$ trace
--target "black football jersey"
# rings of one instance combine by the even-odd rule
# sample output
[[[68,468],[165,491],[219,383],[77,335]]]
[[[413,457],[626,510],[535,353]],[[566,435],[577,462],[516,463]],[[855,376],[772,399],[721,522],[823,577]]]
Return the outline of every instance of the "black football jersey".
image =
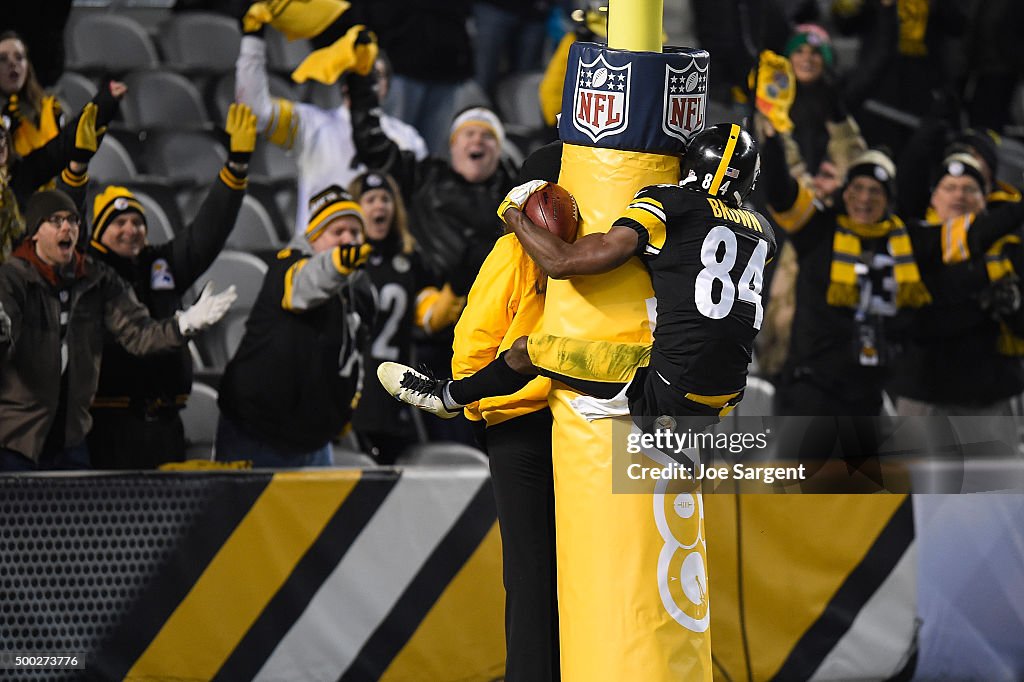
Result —
[[[632,228],[640,235],[636,253],[648,267],[657,301],[657,314],[651,364],[665,381],[688,392],[706,396],[724,395],[744,389],[754,339],[762,324],[764,312],[761,301],[764,268],[776,251],[775,236],[766,218],[753,211],[732,208],[712,196],[675,185],[657,185],[642,189],[614,225]]]

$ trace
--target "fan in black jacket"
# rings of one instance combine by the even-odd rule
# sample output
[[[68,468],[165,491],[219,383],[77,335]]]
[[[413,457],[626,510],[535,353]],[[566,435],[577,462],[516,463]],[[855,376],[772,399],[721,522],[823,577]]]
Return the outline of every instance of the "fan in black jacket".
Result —
[[[229,159],[200,208],[193,222],[171,241],[155,246],[147,243],[145,210],[131,191],[123,187],[109,186],[95,198],[89,250],[94,257],[110,265],[127,281],[153,318],[164,319],[182,308],[182,297],[215,260],[233,227],[245,193],[248,162],[255,145],[256,119],[246,105],[232,104],[225,127],[231,138]],[[102,469],[146,469],[184,459],[186,446],[180,412],[191,391],[193,367],[187,346],[156,356],[138,357],[130,355],[111,339],[106,339],[98,388],[92,406],[93,426],[88,438],[93,468]]]

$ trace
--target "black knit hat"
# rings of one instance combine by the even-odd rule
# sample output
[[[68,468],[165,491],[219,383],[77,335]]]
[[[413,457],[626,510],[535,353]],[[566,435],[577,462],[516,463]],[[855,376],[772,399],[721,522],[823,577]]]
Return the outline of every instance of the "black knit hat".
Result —
[[[866,176],[878,182],[883,186],[890,201],[894,198],[896,189],[895,182],[895,166],[890,157],[885,151],[878,149],[868,149],[853,160],[848,170],[844,187],[848,185],[855,177]]]
[[[991,130],[987,129],[978,130],[974,129],[967,129],[956,136],[953,140],[947,154],[957,151],[964,151],[963,147],[967,147],[977,153],[986,163],[993,178],[998,174],[998,148],[1001,143],[1001,139],[998,134]]]
[[[80,216],[78,209],[73,200],[64,192],[57,190],[43,190],[35,193],[28,200],[24,214],[26,231],[26,238],[34,235],[43,221],[58,211],[67,211],[75,215]]]
[[[961,177],[965,176],[970,177],[976,181],[983,194],[987,191],[987,183],[980,164],[973,156],[965,152],[950,154],[945,158],[932,179],[931,186],[933,190],[945,176]]]

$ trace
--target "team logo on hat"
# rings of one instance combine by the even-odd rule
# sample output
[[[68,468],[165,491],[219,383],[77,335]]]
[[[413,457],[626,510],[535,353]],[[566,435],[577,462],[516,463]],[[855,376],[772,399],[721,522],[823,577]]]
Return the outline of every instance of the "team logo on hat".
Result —
[[[705,55],[702,59],[691,58],[691,63],[681,70],[666,64],[664,91],[662,126],[664,132],[684,142],[688,142],[692,136],[704,128],[708,77],[708,59]]]
[[[585,63],[581,60],[578,67],[573,102],[573,124],[575,128],[586,135],[595,143],[604,137],[616,134],[626,129],[628,125],[631,61],[621,66],[613,66],[605,58],[604,54],[599,54],[593,62]]]

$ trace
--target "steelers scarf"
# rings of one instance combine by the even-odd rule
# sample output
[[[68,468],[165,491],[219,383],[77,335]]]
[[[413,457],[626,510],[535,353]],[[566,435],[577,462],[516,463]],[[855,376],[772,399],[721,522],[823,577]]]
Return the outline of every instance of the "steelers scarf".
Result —
[[[837,226],[833,240],[833,251],[827,300],[831,306],[857,308],[860,301],[860,291],[854,265],[860,261],[862,250],[861,240],[886,237],[889,252],[895,260],[894,275],[897,284],[896,307],[919,307],[931,302],[931,297],[922,281],[913,254],[911,242],[905,226],[897,216],[892,216],[881,222],[873,224],[856,223],[846,215],[839,215],[837,219]]]
[[[968,261],[971,256],[967,239],[968,232],[975,218],[975,214],[967,214],[949,220],[942,224],[941,232],[943,261],[946,265]],[[1012,261],[1004,249],[1014,245],[1021,247],[1021,238],[1016,234],[1009,234],[996,241],[986,252],[984,256],[986,271],[990,283],[994,283],[1005,277],[1016,275]],[[1024,340],[1015,334],[1002,319],[998,320],[1000,332],[997,342],[997,350],[1000,354],[1011,357],[1024,356]],[[938,224],[939,220],[933,209],[929,208],[926,217],[926,222]]]

